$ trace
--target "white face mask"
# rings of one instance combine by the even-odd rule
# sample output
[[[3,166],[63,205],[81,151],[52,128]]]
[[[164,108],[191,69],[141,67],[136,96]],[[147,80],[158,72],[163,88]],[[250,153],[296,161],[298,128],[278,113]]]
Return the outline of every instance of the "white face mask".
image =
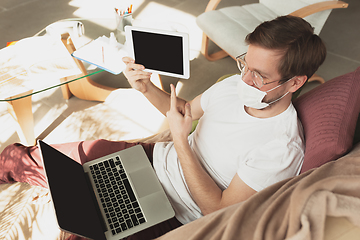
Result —
[[[274,90],[282,85],[292,79],[292,78],[285,82],[269,90],[264,92],[260,90],[245,83],[242,79],[242,75],[241,74],[241,79],[238,84],[237,86],[238,94],[240,98],[243,102],[245,106],[257,109],[262,109],[268,107],[269,105],[274,103],[278,101],[287,95],[289,92],[285,93],[284,95],[277,99],[269,103],[262,102],[262,101],[267,94],[269,92],[273,90]]]

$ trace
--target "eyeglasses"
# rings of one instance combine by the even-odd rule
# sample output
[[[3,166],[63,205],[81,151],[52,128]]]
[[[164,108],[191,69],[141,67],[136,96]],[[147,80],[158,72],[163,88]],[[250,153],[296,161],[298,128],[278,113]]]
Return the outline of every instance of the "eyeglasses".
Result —
[[[263,76],[262,78],[261,74],[255,71],[251,71],[248,67],[248,66],[245,60],[246,53],[245,53],[241,55],[237,57],[236,56],[237,65],[241,73],[244,75],[249,71],[250,71],[253,83],[259,88],[260,88],[265,85],[276,82],[279,82],[280,80],[264,83]]]

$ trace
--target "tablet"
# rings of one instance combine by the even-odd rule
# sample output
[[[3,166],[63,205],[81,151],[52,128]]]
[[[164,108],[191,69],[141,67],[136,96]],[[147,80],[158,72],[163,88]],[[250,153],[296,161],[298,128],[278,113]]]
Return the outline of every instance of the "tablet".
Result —
[[[188,79],[190,75],[189,44],[188,34],[179,32],[175,32],[156,29],[152,29],[132,26],[126,26],[125,29],[126,38],[129,55],[134,59],[136,63],[145,66],[145,71],[153,72],[164,75],[181,78]]]

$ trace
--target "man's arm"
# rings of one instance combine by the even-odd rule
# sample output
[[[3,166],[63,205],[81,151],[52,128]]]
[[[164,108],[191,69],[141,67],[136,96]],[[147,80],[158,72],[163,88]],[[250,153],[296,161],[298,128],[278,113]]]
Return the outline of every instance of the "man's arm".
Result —
[[[194,199],[204,215],[208,214],[217,210],[245,200],[255,193],[257,192],[244,183],[236,173],[229,186],[226,190],[222,191],[202,167],[195,154],[188,143],[188,135],[191,129],[192,117],[190,104],[185,104],[184,114],[178,111],[176,102],[177,100],[174,86],[171,85],[171,107],[167,114],[171,131],[173,136],[174,145],[185,177],[185,180]]]
[[[165,115],[168,110],[169,112],[170,104],[170,94],[162,90],[157,87],[150,81],[151,73],[143,71],[145,68],[144,66],[139,64],[135,64],[134,60],[128,57],[124,57],[123,60],[126,65],[126,69],[124,70],[124,74],[133,88],[141,92],[159,111]],[[202,116],[203,112],[200,104],[200,100],[201,96],[196,97],[196,98],[189,102],[192,107],[193,111],[194,120],[198,119]],[[180,112],[184,113],[184,108],[186,101],[180,98],[177,98],[177,108]]]

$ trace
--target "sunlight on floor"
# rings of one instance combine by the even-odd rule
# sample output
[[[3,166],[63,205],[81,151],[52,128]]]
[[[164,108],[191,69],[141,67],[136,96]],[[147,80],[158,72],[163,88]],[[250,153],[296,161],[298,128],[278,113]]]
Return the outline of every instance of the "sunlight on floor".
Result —
[[[144,0],[119,1],[111,0],[101,1],[100,5],[98,1],[92,0],[73,0],[68,4],[78,8],[73,14],[77,17],[87,19],[91,19],[91,21],[103,27],[111,30],[116,28],[114,8],[125,9],[132,4],[133,6],[133,12],[136,17],[133,21],[133,25],[151,28],[158,28],[166,30],[184,32],[188,33],[190,37],[190,58],[193,59],[198,57],[201,46],[202,30],[196,25],[196,16],[184,12],[155,2],[150,2],[144,7]],[[113,25],[105,24],[101,19],[105,19],[114,18]]]
[[[147,137],[168,128],[167,119],[145,99],[134,90],[128,91],[121,89],[114,91],[104,103],[91,102],[72,98],[64,101],[59,88],[33,96],[33,109],[35,124],[35,135],[50,143],[54,143],[105,138],[109,140],[124,140]],[[149,2],[142,0],[70,0],[69,5],[76,8],[73,14],[74,18],[85,19],[105,29],[111,30],[116,29],[116,24],[114,8],[125,9],[132,4],[135,18],[133,25],[151,28],[158,28],[173,31],[185,32],[189,34],[190,48],[190,59],[192,60],[200,55],[202,32],[196,24],[196,16],[180,10],[153,1]],[[0,149],[4,148],[8,144],[20,141],[15,130],[17,124],[8,113],[4,102],[0,111],[0,118],[8,127],[2,130],[0,138]],[[179,82],[176,89],[179,94],[183,84]],[[104,19],[111,19],[105,22]]]
[[[128,8],[132,3],[133,7],[133,13],[137,7],[142,5],[144,1],[142,0],[125,0],[120,1],[116,0],[105,0],[101,1],[101,3],[97,0],[71,0],[68,5],[79,8],[73,14],[77,17],[87,19],[92,19],[93,22],[103,27],[111,30],[116,28],[115,13],[114,9],[116,8],[120,9],[124,9]],[[113,25],[104,24],[104,21],[98,21],[95,19],[105,19],[114,18]]]
[[[198,57],[201,46],[202,33],[201,29],[197,26],[196,21],[196,16],[178,10],[155,2],[151,2],[137,15],[137,20],[142,22],[137,24],[143,24],[149,27],[156,26],[160,26],[169,30],[183,32],[189,33],[190,49],[190,58],[193,59]]]
[[[91,18],[93,22],[108,29],[112,29],[116,27],[104,24],[98,19],[105,18],[114,18],[113,22],[116,26],[114,11],[115,7],[119,9],[125,9],[132,4],[133,6],[133,12],[136,17],[133,21],[133,25],[151,28],[157,28],[165,30],[174,31],[185,32],[189,34],[190,56],[190,60],[197,58],[199,56],[201,47],[202,33],[201,29],[196,25],[196,17],[190,14],[164,5],[153,1],[145,4],[143,0],[119,1],[112,0],[102,1],[100,6],[98,1],[80,0],[72,0],[69,4],[78,8],[74,13],[76,17],[88,19]],[[181,92],[182,85],[180,81],[176,88],[177,92]],[[140,119],[136,117],[132,119]],[[155,123],[156,125],[160,123]]]
[[[132,4],[133,6],[133,13],[137,7],[142,5],[144,1],[142,0],[120,0],[122,1],[116,0],[104,0],[100,1],[96,0],[71,0],[68,5],[79,8],[74,13],[75,16],[88,19],[91,18],[104,18],[115,17],[114,7],[120,9],[125,9]]]

